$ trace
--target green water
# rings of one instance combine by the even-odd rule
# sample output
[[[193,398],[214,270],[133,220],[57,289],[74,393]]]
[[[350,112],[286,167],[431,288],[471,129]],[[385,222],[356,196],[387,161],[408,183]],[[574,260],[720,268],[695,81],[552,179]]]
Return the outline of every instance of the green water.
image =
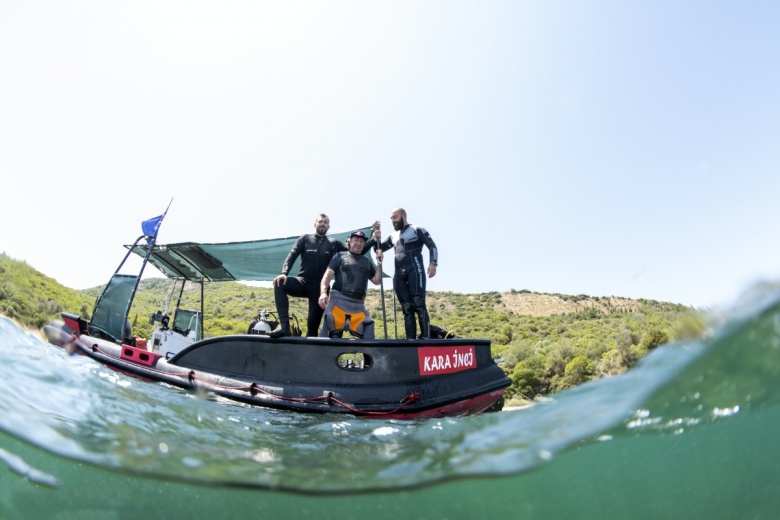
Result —
[[[780,517],[780,456],[775,441],[780,423],[780,305],[772,293],[742,305],[702,343],[661,347],[630,373],[573,389],[532,408],[470,418],[413,422],[373,421],[341,417],[291,415],[198,398],[162,385],[140,382],[107,370],[85,358],[72,358],[0,319],[0,518],[108,519],[143,518],[425,519],[690,518],[776,519]]]

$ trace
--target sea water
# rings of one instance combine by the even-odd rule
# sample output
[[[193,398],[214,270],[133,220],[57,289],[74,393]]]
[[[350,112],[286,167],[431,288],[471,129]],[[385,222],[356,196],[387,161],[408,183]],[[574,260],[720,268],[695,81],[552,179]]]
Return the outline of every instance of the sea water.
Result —
[[[255,408],[125,376],[82,356],[72,356],[0,317],[0,519],[204,519],[227,518],[300,519],[618,519],[778,519],[780,510],[780,289],[758,287],[718,318],[704,340],[660,346],[628,373],[596,381],[555,395],[528,408],[464,418],[411,421],[372,420],[340,415],[306,415]]]

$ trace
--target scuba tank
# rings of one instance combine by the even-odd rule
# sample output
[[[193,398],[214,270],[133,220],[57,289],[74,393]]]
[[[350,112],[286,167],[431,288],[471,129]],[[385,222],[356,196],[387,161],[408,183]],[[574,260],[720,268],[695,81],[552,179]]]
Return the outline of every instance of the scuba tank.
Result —
[[[269,319],[270,314],[264,307],[260,312],[254,321],[250,324],[248,334],[267,334],[276,328],[277,323]]]

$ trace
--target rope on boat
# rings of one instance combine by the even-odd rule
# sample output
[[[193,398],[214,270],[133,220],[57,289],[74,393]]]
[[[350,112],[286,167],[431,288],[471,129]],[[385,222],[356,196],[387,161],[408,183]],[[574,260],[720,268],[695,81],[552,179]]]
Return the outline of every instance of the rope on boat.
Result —
[[[224,385],[199,377],[193,369],[185,374],[179,374],[168,372],[145,366],[144,369],[156,373],[188,380],[191,387],[195,388],[196,381],[200,381],[208,386],[226,390],[249,392],[253,398],[259,393],[272,398],[284,401],[302,403],[325,401],[329,404],[336,404],[356,414],[366,416],[382,416],[396,413],[406,406],[414,402],[420,397],[420,393],[414,392],[407,395],[400,401],[400,405],[391,411],[366,411],[360,410],[336,398],[329,392],[321,396],[296,398],[276,395],[261,388],[254,382],[250,385],[234,386]],[[96,343],[89,347],[83,343],[76,334],[72,333],[72,339],[84,348],[113,359],[121,359],[102,350]]]

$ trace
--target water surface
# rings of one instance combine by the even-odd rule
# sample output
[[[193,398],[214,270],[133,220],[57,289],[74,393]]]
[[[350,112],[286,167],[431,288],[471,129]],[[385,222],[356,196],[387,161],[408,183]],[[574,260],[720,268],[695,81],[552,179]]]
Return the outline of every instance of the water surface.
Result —
[[[0,518],[192,518],[254,517],[296,519],[465,519],[499,517],[521,519],[580,518],[777,518],[780,510],[780,462],[774,432],[780,429],[780,291],[763,287],[735,306],[704,341],[661,346],[630,372],[574,388],[530,408],[458,419],[409,421],[370,420],[340,415],[305,415],[254,408],[131,378],[80,356],[71,356],[0,317]]]

